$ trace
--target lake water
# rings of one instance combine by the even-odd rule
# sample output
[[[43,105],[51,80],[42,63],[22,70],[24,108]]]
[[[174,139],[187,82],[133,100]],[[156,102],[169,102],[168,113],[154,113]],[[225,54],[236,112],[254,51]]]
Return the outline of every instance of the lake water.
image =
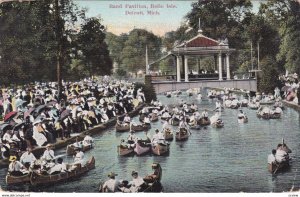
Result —
[[[87,152],[85,157],[95,156],[96,162],[96,168],[76,180],[45,187],[33,187],[28,185],[18,186],[7,186],[5,183],[6,168],[0,169],[0,184],[2,188],[16,191],[51,192],[97,192],[99,182],[107,180],[107,174],[112,171],[118,174],[117,178],[122,179],[131,180],[131,170],[137,170],[142,177],[152,173],[151,166],[152,162],[159,162],[163,170],[162,183],[164,188],[164,192],[195,192],[199,193],[224,192],[277,192],[288,191],[294,183],[295,188],[299,189],[300,183],[300,166],[299,162],[300,146],[300,121],[298,112],[288,108],[284,111],[281,119],[273,120],[264,120],[256,118],[256,111],[245,108],[242,108],[249,118],[249,122],[245,124],[239,124],[237,121],[238,110],[232,109],[225,109],[222,113],[222,118],[225,124],[224,128],[218,129],[208,126],[207,129],[195,130],[191,130],[192,134],[186,142],[178,142],[174,141],[170,142],[170,152],[169,156],[156,156],[152,155],[125,157],[118,156],[117,147],[121,139],[127,138],[128,133],[116,133],[114,128],[108,129],[95,137],[95,148]],[[291,153],[292,161],[291,168],[287,171],[273,175],[267,171],[267,156],[281,141],[283,137],[286,143],[293,152]],[[215,109],[215,100],[206,100],[198,101],[195,96],[189,97],[184,94],[177,97],[166,98],[163,94],[157,97],[164,104],[177,104],[182,98],[189,103],[197,103],[201,113],[204,108],[211,110]],[[152,124],[152,128],[148,135],[152,136],[156,128],[161,129],[162,125],[160,121]],[[144,132],[136,132],[136,135],[145,138]],[[56,150],[56,155],[63,154],[65,150]],[[210,111],[208,116],[212,116],[214,112]],[[138,122],[138,117],[134,117],[135,121]],[[66,158],[71,160],[71,157]]]

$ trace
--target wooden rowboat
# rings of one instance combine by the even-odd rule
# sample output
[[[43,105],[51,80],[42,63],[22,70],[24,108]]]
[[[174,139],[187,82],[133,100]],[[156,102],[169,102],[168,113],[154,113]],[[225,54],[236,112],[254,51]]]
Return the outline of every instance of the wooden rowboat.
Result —
[[[31,174],[30,173],[26,174],[25,174],[22,176],[13,176],[8,173],[6,176],[6,184],[8,185],[19,184],[30,183],[30,178]]]
[[[76,147],[72,144],[70,145],[68,145],[66,151],[67,155],[75,155],[76,152],[75,151]],[[83,145],[81,149],[83,152],[84,152],[93,148],[93,146],[91,145]]]
[[[150,120],[151,122],[155,122],[159,120],[158,117],[158,115],[156,114],[151,114]]]
[[[164,132],[164,136],[166,141],[172,141],[174,137],[173,132],[173,131],[169,129],[165,129]]]
[[[126,132],[130,130],[130,125],[129,124],[127,125],[118,125],[118,124],[114,127],[116,127],[116,131],[119,132]]]
[[[276,163],[268,164],[268,169],[270,173],[275,174],[276,172],[283,171],[289,168],[290,164],[289,166],[289,161],[284,161],[286,162]]]
[[[213,123],[212,122],[212,126],[216,128],[220,128],[224,127],[224,122],[222,121],[217,121]]]
[[[169,153],[169,144],[166,144],[158,143],[154,145],[152,145],[152,153],[155,155],[160,155],[158,156],[163,155],[164,155],[168,153]]]
[[[211,124],[210,120],[211,119],[202,117],[198,120],[197,124],[201,126],[207,126]]]
[[[133,131],[143,131],[147,130],[151,128],[151,125],[149,124],[143,124],[141,125],[132,125],[131,128]]]
[[[56,183],[61,181],[65,181],[70,179],[73,178],[78,177],[91,170],[95,168],[95,158],[93,157],[83,166],[77,166],[74,170],[67,172],[62,172],[58,174],[52,175],[43,175],[33,171],[31,174],[30,181],[31,184],[36,186],[37,185],[47,185]]]
[[[132,148],[127,147],[129,146],[120,145],[116,148],[118,148],[118,154],[121,156],[127,156],[133,153],[134,151],[134,149]]]
[[[176,141],[183,141],[188,139],[190,134],[186,129],[182,128],[180,128],[180,130],[176,132],[176,137],[175,135]]]

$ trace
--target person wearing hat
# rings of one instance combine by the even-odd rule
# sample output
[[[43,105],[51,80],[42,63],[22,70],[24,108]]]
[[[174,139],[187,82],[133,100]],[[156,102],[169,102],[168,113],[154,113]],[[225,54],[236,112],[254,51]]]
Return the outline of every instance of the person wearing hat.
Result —
[[[153,174],[149,175],[148,175],[144,178],[144,182],[145,181],[148,183],[153,183],[155,180],[160,181],[162,175],[162,171],[161,166],[157,163],[153,163],[152,165],[152,169],[154,170]]]
[[[17,161],[17,157],[15,156],[10,156],[9,160],[11,163],[9,164],[8,171],[11,175],[16,176],[22,176],[23,174],[24,173],[20,170],[24,169],[25,169],[25,168],[21,162]]]
[[[40,128],[42,128],[41,123],[42,122],[40,118],[39,120],[37,120],[32,124],[34,125],[33,128],[33,134],[32,136],[38,146],[42,146],[46,144],[47,143],[47,139],[45,135],[44,136],[43,132],[40,132]]]
[[[55,158],[54,151],[50,148],[52,148],[52,145],[51,144],[47,144],[46,147],[46,149],[43,154],[41,158],[42,159],[46,160],[48,162],[54,159]]]
[[[202,117],[207,119],[208,117],[208,113],[206,108],[202,113]]]
[[[105,181],[105,183],[104,183],[102,188],[102,192],[117,192],[120,185],[120,181],[116,180],[115,178],[118,174],[113,173],[115,172],[111,172],[108,174],[109,180]]]
[[[246,118],[246,116],[242,110],[239,110],[238,119],[242,119]]]
[[[32,152],[32,149],[31,148],[27,148],[26,151],[27,152],[24,152],[20,158],[20,162],[27,168],[28,168],[33,165],[33,164],[36,160],[36,158]]]
[[[128,144],[130,144],[134,145],[135,141],[136,143],[138,139],[136,135],[135,135],[133,130],[128,131],[130,132],[128,137],[127,138]]]
[[[156,128],[155,133],[152,137],[152,141],[151,139],[152,144],[155,144],[160,143],[158,142],[164,139],[164,136],[160,133],[158,129],[157,130]]]
[[[130,190],[133,192],[138,192],[143,190],[146,185],[142,177],[139,176],[137,171],[132,171],[132,173],[131,174],[133,179],[131,180],[133,181],[130,181],[129,185],[131,185]]]
[[[58,174],[62,172],[66,172],[67,170],[66,164],[62,162],[64,161],[63,160],[61,157],[57,159],[57,163],[52,167],[48,170],[48,174]]]
[[[82,148],[77,147],[76,149],[75,147],[75,152],[76,152],[74,156],[74,164],[81,164],[82,167],[84,164],[84,154],[81,149]]]

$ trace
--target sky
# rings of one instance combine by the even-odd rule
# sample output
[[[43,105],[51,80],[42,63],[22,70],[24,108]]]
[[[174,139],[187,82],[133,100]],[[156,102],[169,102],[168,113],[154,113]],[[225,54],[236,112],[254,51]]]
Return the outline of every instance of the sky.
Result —
[[[167,32],[177,29],[180,25],[180,24],[185,22],[184,17],[191,9],[191,3],[196,1],[194,0],[167,0],[161,1],[157,0],[139,1],[131,1],[125,0],[121,1],[117,0],[75,0],[75,2],[78,6],[83,8],[87,8],[87,16],[90,17],[100,16],[103,20],[102,22],[109,32],[119,35],[122,33],[127,33],[135,28],[140,28],[145,29],[157,35],[162,36]],[[261,1],[257,0],[252,1],[254,7],[254,11],[257,11],[258,6]]]

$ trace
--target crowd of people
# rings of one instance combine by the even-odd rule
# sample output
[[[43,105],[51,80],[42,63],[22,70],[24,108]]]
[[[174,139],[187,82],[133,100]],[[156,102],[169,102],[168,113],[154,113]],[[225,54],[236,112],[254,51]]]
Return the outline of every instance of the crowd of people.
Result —
[[[79,133],[95,126],[96,125],[107,122],[112,118],[132,111],[137,104],[145,101],[144,94],[142,88],[135,90],[134,84],[129,82],[110,79],[107,76],[103,78],[85,79],[78,82],[62,82],[62,93],[59,99],[57,83],[52,82],[46,83],[41,83],[37,82],[33,84],[27,85],[17,88],[8,88],[0,90],[0,113],[3,118],[3,122],[0,126],[0,141],[1,155],[2,159],[7,159],[11,156],[20,157],[20,152],[37,147],[43,147],[49,144],[54,144],[59,140],[63,140],[66,138],[70,138],[73,133]]]

